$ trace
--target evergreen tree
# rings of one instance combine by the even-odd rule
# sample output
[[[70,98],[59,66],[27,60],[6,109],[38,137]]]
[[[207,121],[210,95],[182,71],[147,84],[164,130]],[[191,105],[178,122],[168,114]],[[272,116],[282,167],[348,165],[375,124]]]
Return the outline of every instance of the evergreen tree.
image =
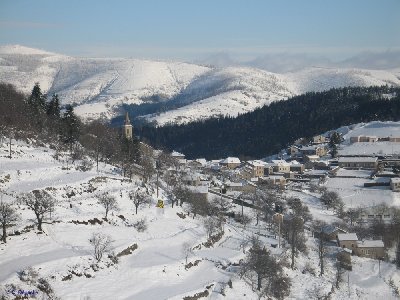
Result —
[[[337,148],[337,144],[340,144],[341,142],[341,137],[339,133],[335,131],[330,135],[329,146],[331,150],[331,157],[333,158],[337,156],[338,152]]]
[[[58,119],[60,118],[60,108],[59,99],[57,94],[53,94],[52,98],[47,105],[47,109],[46,111],[47,115],[51,117],[51,118]]]
[[[64,142],[72,147],[72,144],[78,140],[80,133],[80,128],[81,126],[79,118],[75,115],[73,108],[71,105],[67,105],[66,110],[64,113],[62,120],[61,132],[61,136]]]
[[[28,99],[28,103],[35,111],[36,112],[42,112],[46,111],[46,102],[45,97],[42,93],[39,83],[35,83],[30,96]]]
[[[35,83],[35,85],[32,90],[31,94],[28,99],[27,103],[29,107],[28,114],[31,120],[30,124],[34,127],[41,133],[45,128],[46,123],[47,119],[45,116],[46,110],[46,97],[42,93],[39,83]]]

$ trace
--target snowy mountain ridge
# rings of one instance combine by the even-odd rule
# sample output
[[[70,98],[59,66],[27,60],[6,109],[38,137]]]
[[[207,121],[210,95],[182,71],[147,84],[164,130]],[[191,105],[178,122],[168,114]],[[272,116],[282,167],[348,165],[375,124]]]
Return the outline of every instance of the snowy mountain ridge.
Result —
[[[374,70],[327,68],[313,67],[294,72],[280,74],[249,67],[237,67],[215,68],[188,63],[118,58],[84,58],[72,57],[21,46],[0,46],[0,81],[14,84],[20,90],[26,93],[30,92],[35,82],[39,82],[43,91],[50,94],[58,93],[63,104],[74,104],[76,112],[85,119],[95,119],[101,117],[109,119],[120,114],[122,105],[166,102],[175,99],[180,99],[180,105],[162,113],[156,111],[152,114],[144,117],[151,121],[155,121],[160,125],[170,122],[182,123],[219,115],[235,115],[253,110],[266,104],[310,91],[320,91],[335,87],[352,86],[391,85],[400,85],[400,69],[386,70]]]

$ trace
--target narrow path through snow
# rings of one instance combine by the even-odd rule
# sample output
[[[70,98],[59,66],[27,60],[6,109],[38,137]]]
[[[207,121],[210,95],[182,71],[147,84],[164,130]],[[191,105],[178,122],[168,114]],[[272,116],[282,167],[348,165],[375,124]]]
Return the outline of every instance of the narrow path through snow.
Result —
[[[87,253],[83,251],[76,251],[69,249],[56,249],[58,250],[50,251],[34,255],[25,256],[19,257],[9,261],[0,264],[0,282],[1,282],[7,279],[15,273],[28,267],[43,263],[60,259],[82,255],[86,255]]]

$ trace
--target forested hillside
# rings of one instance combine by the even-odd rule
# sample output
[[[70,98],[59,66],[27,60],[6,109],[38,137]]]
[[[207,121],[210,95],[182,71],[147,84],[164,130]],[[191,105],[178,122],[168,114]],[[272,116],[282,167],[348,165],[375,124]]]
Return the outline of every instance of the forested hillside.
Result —
[[[195,122],[185,125],[170,125],[159,127],[144,126],[138,129],[141,137],[157,147],[163,147],[183,152],[188,158],[205,157],[209,159],[225,157],[231,155],[242,157],[262,157],[275,153],[300,137],[310,137],[316,134],[350,124],[378,120],[391,120],[395,121],[400,119],[400,107],[399,88],[384,86],[379,87],[350,87],[335,89],[323,92],[311,92],[294,97],[286,101],[278,101],[249,113],[243,114],[236,118],[228,117],[221,117]]]

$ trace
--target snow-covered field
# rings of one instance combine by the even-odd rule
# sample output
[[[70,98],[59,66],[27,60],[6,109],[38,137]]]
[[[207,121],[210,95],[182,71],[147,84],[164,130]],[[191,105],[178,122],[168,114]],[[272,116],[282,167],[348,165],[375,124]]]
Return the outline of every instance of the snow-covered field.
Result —
[[[357,178],[343,178],[336,177],[332,178],[328,178],[326,185],[328,189],[338,192],[347,207],[357,208],[358,207],[369,207],[374,206],[380,204],[386,204],[389,206],[400,206],[400,194],[395,192],[391,192],[390,187],[364,187],[364,182],[372,182],[372,180]]]
[[[326,68],[315,67],[289,73],[279,74],[248,67],[230,67],[218,69],[188,63],[131,59],[102,59],[76,58],[20,46],[0,46],[0,81],[14,84],[19,89],[26,93],[30,92],[35,82],[39,82],[44,92],[58,93],[63,104],[71,103],[76,105],[76,112],[85,119],[110,118],[120,114],[119,110],[122,104],[140,104],[147,101],[168,101],[178,96],[185,102],[184,106],[156,115],[145,116],[150,120],[156,120],[160,125],[170,122],[183,123],[219,115],[235,115],[253,110],[263,105],[309,91],[322,91],[334,87],[384,85],[400,85],[399,69],[387,70],[373,70]]]

